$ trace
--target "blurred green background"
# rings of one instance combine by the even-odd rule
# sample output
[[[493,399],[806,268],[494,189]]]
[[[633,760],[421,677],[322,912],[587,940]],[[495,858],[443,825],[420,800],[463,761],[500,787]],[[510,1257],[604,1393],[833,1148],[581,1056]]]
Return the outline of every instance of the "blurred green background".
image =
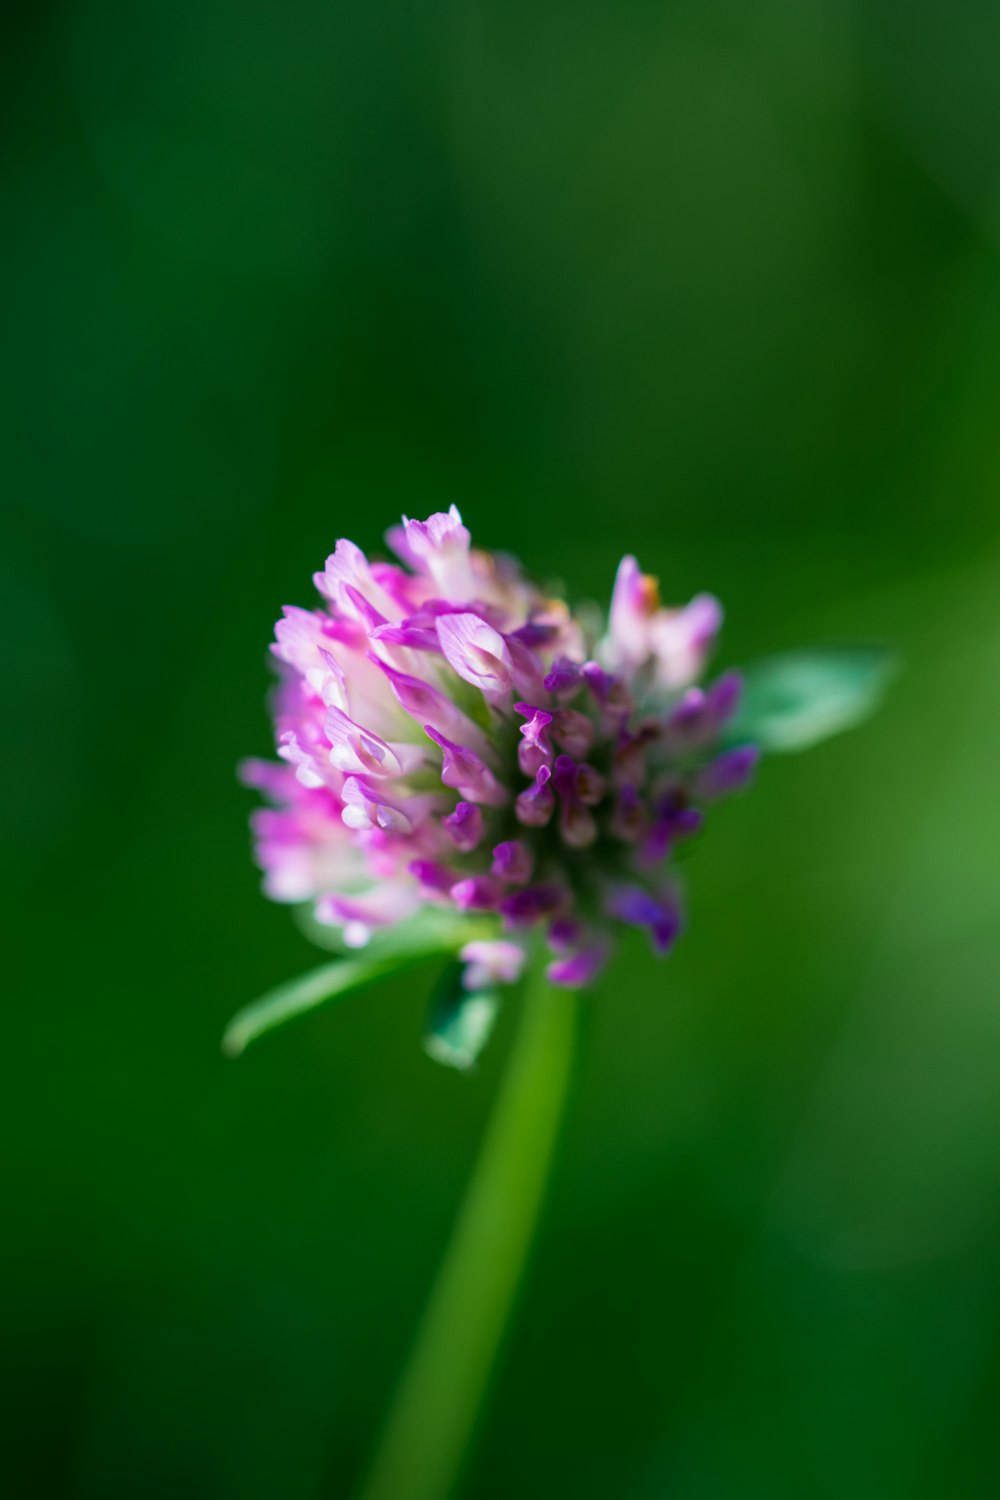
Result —
[[[907,665],[878,719],[804,757],[765,764],[755,793],[720,810],[689,868],[690,933],[662,967],[636,941],[589,1002],[580,1073],[538,1247],[465,1486],[470,1499],[915,1500],[1000,1494],[1000,900],[1000,610],[1000,8],[983,0],[758,0],[406,4],[393,0],[164,0],[22,3],[6,8],[3,77],[4,541],[2,559],[6,954],[4,1129],[5,1495],[310,1500],[347,1495],[372,1441],[451,1223],[510,1039],[510,1013],[473,1078],[436,1068],[418,1046],[430,971],[320,1014],[227,1064],[217,1048],[224,1020],[251,996],[317,961],[287,912],[259,897],[235,761],[268,750],[266,642],[281,604],[310,602],[310,575],[343,533],[374,549],[388,523],[458,502],[478,541],[514,550],[577,597],[606,598],[618,556],[633,549],[674,601],[709,587],[726,601],[725,662],[814,640],[884,639]]]

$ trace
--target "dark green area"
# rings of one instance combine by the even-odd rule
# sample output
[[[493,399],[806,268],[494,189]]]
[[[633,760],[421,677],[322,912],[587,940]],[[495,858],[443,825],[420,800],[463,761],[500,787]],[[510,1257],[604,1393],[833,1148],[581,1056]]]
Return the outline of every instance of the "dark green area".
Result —
[[[420,1045],[433,962],[299,1022],[227,1062],[218,1049],[224,1023],[244,1002],[323,961],[287,913],[258,896],[235,761],[268,748],[265,647],[281,604],[309,602],[310,576],[342,533],[373,549],[387,524],[457,502],[479,541],[515,551],[578,597],[606,598],[618,556],[632,549],[676,601],[709,587],[726,601],[725,663],[823,641],[886,641],[904,666],[877,718],[803,756],[768,760],[751,795],[719,809],[687,868],[690,932],[662,966],[635,940],[588,1003],[582,1066],[541,1238],[467,1483],[467,1500],[977,1500],[999,1494],[1000,1278],[1000,206],[999,7],[976,0],[480,4],[42,1],[7,7],[2,57],[3,546],[4,878],[4,1419],[0,1488],[14,1500],[315,1500],[346,1495],[371,1442],[447,1234],[511,1037],[509,1013],[472,1074],[435,1067]]]

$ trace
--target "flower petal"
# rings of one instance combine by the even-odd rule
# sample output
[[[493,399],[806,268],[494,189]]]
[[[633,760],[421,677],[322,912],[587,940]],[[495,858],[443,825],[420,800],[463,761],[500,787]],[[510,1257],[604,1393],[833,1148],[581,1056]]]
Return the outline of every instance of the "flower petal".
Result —
[[[518,980],[523,970],[526,959],[526,952],[519,944],[498,939],[472,941],[464,945],[458,956],[467,966],[463,974],[462,983],[466,989],[473,991],[496,984],[512,984]]]
[[[509,884],[525,884],[531,877],[534,865],[534,858],[529,848],[521,840],[509,840],[497,844],[493,851],[492,874]]]
[[[425,733],[443,750],[442,783],[458,791],[463,798],[471,802],[495,806],[504,805],[509,799],[509,795],[480,757],[468,748],[450,740],[430,725],[424,725]]]
[[[479,807],[469,801],[459,801],[453,813],[443,819],[443,825],[458,848],[464,852],[469,852],[477,846],[483,834],[483,816]]]
[[[359,773],[381,777],[399,775],[402,769],[399,758],[389,744],[356,723],[337,707],[330,707],[324,722],[324,731],[331,745],[330,762],[346,774]]]
[[[513,663],[506,643],[500,633],[474,613],[456,613],[440,616],[436,622],[437,636],[446,659],[459,676],[481,690],[489,702],[502,703],[509,697],[513,681]]]
[[[695,781],[695,795],[710,800],[714,800],[746,787],[751,779],[760,758],[760,752],[755,745],[744,745],[725,751],[700,772]]]

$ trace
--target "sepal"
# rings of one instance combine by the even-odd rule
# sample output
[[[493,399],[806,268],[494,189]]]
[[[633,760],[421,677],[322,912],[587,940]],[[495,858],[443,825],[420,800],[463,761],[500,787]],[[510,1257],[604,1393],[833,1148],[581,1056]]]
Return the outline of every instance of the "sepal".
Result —
[[[494,989],[484,988],[471,991],[463,986],[463,969],[457,965],[449,968],[436,990],[431,1002],[423,1040],[424,1047],[429,1056],[438,1062],[461,1071],[468,1071],[473,1067],[491,1035],[499,1008],[499,993]]]

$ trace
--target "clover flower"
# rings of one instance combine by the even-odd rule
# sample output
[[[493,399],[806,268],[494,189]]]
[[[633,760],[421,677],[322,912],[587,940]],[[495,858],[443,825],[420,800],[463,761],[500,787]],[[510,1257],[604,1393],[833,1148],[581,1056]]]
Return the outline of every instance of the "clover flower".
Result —
[[[526,577],[512,558],[474,549],[456,507],[423,522],[407,520],[387,535],[398,562],[370,562],[355,544],[342,539],[315,580],[323,605],[285,610],[272,647],[280,671],[274,706],[278,762],[247,762],[243,777],[273,804],[252,815],[258,856],[270,897],[301,905],[347,954],[262,996],[231,1019],[222,1044],[231,1056],[276,1026],[427,955],[450,956],[425,1029],[426,1052],[452,1068],[471,1069],[492,1028],[500,990],[525,976],[519,1022],[488,1131],[417,1337],[362,1490],[363,1500],[443,1500],[454,1491],[522,1272],[571,1081],[580,990],[600,973],[622,925],[646,930],[655,954],[669,953],[683,928],[675,852],[700,829],[708,806],[748,783],[759,753],[802,750],[860,722],[877,706],[894,667],[886,651],[860,646],[791,652],[702,683],[723,614],[709,594],[669,610],[631,555],[618,566],[606,627],[595,627]]]
[[[257,854],[270,898],[311,905],[317,923],[339,930],[344,946],[357,950],[431,906],[468,920],[468,939],[460,948],[466,990],[516,982],[533,933],[542,934],[549,950],[548,979],[559,986],[582,987],[600,973],[622,924],[646,930],[656,954],[668,953],[682,929],[680,893],[673,867],[675,849],[698,832],[710,804],[747,783],[758,755],[752,744],[726,744],[742,688],[734,672],[699,686],[722,620],[721,606],[706,594],[675,610],[661,606],[656,583],[627,555],[617,570],[606,631],[598,640],[564,602],[540,589],[509,556],[474,549],[457,508],[422,521],[406,520],[386,537],[399,562],[370,561],[353,542],[341,540],[314,581],[323,601],[317,609],[285,608],[272,648],[281,676],[273,705],[279,763],[247,762],[242,774],[273,803],[252,815]]]

